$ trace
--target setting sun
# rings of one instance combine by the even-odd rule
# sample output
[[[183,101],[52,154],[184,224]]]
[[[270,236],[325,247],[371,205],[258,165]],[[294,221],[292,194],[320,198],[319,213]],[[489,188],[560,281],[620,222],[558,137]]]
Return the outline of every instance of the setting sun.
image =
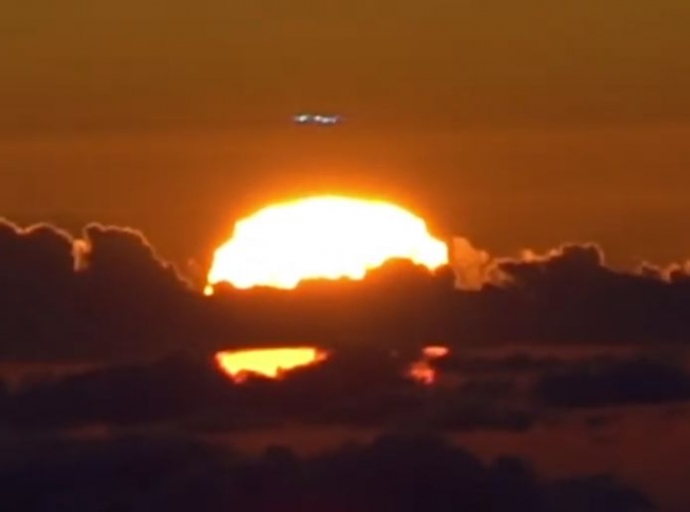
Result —
[[[387,202],[334,196],[318,196],[269,206],[238,222],[232,238],[215,251],[213,262],[208,275],[206,293],[212,293],[214,284],[227,282],[240,289],[262,286],[290,289],[296,287],[301,280],[316,278],[335,279],[341,278],[362,279],[368,271],[393,258],[404,258],[433,270],[448,262],[447,245],[431,235],[422,219],[398,206]]]
[[[327,358],[327,352],[313,347],[293,347],[289,348],[277,348],[225,351],[217,353],[215,357],[219,367],[237,382],[245,381],[248,374],[256,374],[266,377],[276,379],[281,378],[285,372],[301,367],[319,363]]]

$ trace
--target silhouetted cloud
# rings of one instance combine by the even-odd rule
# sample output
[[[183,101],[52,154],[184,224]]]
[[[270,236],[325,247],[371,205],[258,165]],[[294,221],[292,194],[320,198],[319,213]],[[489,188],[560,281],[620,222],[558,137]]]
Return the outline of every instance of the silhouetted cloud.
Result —
[[[554,482],[546,492],[546,508],[552,510],[559,510],[565,512],[577,512],[586,510],[593,512],[608,512],[613,510],[630,511],[636,510],[647,511],[655,509],[650,500],[641,493],[628,487],[622,486],[608,475],[597,475],[590,477],[584,477]]]
[[[690,374],[678,364],[641,358],[600,364],[584,363],[573,365],[568,369],[541,378],[536,388],[537,395],[547,406],[566,407],[594,407],[624,405],[655,404],[690,400]]]
[[[23,428],[38,428],[46,430],[97,424],[113,425],[148,424],[185,419],[200,411],[225,403],[232,386],[228,378],[213,370],[208,362],[176,357],[171,357],[148,364],[136,364],[99,368],[61,378],[31,383],[21,387],[6,397],[4,421],[7,426]]]
[[[105,425],[114,427],[166,424],[197,431],[231,431],[290,425],[329,425],[376,429],[401,428],[430,428],[448,431],[487,430],[523,431],[530,428],[534,420],[530,412],[508,403],[513,397],[509,390],[497,389],[474,382],[441,389],[431,389],[405,376],[406,362],[387,353],[359,349],[334,354],[325,362],[315,366],[294,370],[278,381],[257,376],[237,385],[210,360],[170,357],[156,362],[113,366],[87,370],[79,374],[29,383],[3,395],[4,415],[0,423],[10,429],[51,431]]]
[[[187,304],[196,300],[196,296],[170,265],[163,262],[139,233],[130,229],[105,227],[94,224],[87,226],[81,239],[76,239],[52,226],[40,225],[22,229],[4,221],[0,226],[0,332],[3,341],[0,345],[0,358],[7,360],[35,360],[90,359],[138,357],[149,352],[169,351],[184,335],[197,327],[198,319],[186,324]]]
[[[382,345],[403,350],[414,350],[433,341],[453,346],[493,343],[645,343],[685,342],[690,328],[690,285],[685,266],[676,266],[662,271],[648,265],[636,273],[613,270],[605,264],[602,252],[596,245],[566,245],[541,256],[526,251],[519,259],[493,259],[463,239],[455,239],[455,273],[448,266],[433,273],[405,261],[393,261],[374,271],[362,282],[309,281],[290,291],[266,289],[238,290],[219,285],[216,295],[207,298],[189,284],[172,265],[164,261],[140,233],[134,230],[90,224],[78,239],[46,224],[23,229],[4,221],[0,226],[0,329],[0,360],[131,359],[182,350],[210,353],[223,347],[313,342],[336,348],[358,345]],[[454,287],[460,279],[465,289]]]
[[[458,290],[453,287],[454,275],[446,268],[433,274],[405,262],[392,262],[375,271],[362,284],[306,283],[291,292],[253,290],[235,291],[220,288],[214,300],[231,304],[241,313],[246,331],[260,333],[259,337],[288,340],[292,339],[338,340],[340,336],[397,346],[416,346],[438,340],[448,345],[460,347],[470,344],[503,343],[595,344],[662,343],[686,342],[686,333],[690,331],[690,281],[680,279],[677,275],[671,280],[656,276],[614,270],[606,266],[600,248],[591,245],[566,245],[543,256],[526,253],[523,259],[494,260],[491,275],[501,276],[499,281],[486,282],[480,290]],[[260,322],[262,318],[271,318],[270,326]]]
[[[301,457],[284,447],[274,446],[254,458],[234,451],[187,440],[133,437],[111,439],[107,441],[57,441],[13,448],[21,454],[0,465],[0,493],[4,498],[3,510],[29,512],[51,510],[89,511],[93,510],[176,511],[219,512],[229,510],[275,511],[302,510],[324,510],[400,512],[426,510],[431,512],[455,510],[506,512],[538,511],[543,512],[595,512],[599,511],[636,512],[654,510],[646,495],[607,476],[594,476],[552,481],[538,478],[527,462],[516,458],[499,458],[489,464],[437,437],[386,435],[366,444],[351,444],[315,456]]]
[[[520,259],[492,259],[466,242],[455,244],[465,251],[473,280],[494,276],[477,289],[456,289],[456,275],[448,266],[435,272],[397,259],[371,272],[363,282],[311,280],[290,291],[267,289],[237,290],[222,285],[211,298],[192,288],[136,230],[90,224],[79,239],[46,224],[23,229],[7,222],[0,224],[0,360],[85,360],[107,367],[27,389],[11,399],[14,423],[67,425],[93,422],[136,423],[195,417],[199,424],[244,428],[248,424],[273,424],[296,418],[304,422],[383,426],[418,423],[452,429],[497,428],[518,430],[530,428],[533,420],[524,392],[516,408],[514,385],[509,380],[501,399],[480,378],[450,387],[457,394],[424,394],[404,374],[423,346],[437,341],[455,348],[505,343],[589,344],[685,341],[685,333],[690,332],[690,285],[681,266],[664,273],[649,266],[637,273],[616,271],[606,266],[602,252],[596,245],[567,245],[542,255],[525,252]],[[633,385],[637,375],[582,376],[566,364],[566,375],[542,377],[548,404],[602,401],[662,401],[686,396],[684,374],[651,373],[656,367],[637,367],[646,386]],[[214,351],[231,347],[302,344],[307,341],[333,350],[334,357],[326,364],[297,372],[279,383],[255,381],[240,389],[205,365]],[[501,374],[552,371],[557,361],[518,360],[514,356],[492,370]],[[479,361],[460,360],[453,356],[430,364],[466,377],[479,367]],[[169,364],[136,362],[184,353],[183,361],[204,361],[192,371],[185,367],[170,369]],[[208,416],[213,400],[224,400],[236,416]],[[247,416],[248,403],[265,408],[265,413]],[[599,399],[587,395],[604,388]]]
[[[432,272],[406,261],[392,260],[360,282],[314,280],[302,283],[294,290],[217,288],[214,296],[204,296],[135,229],[90,224],[76,237],[47,224],[22,229],[6,221],[0,224],[0,361],[5,365],[34,362],[84,363],[82,369],[45,379],[32,378],[17,386],[0,386],[0,431],[11,439],[26,439],[99,427],[116,430],[162,428],[192,436],[284,426],[345,426],[363,430],[471,432],[493,430],[531,435],[550,418],[577,414],[573,409],[598,407],[608,414],[614,406],[690,402],[690,379],[681,361],[615,355],[595,356],[592,348],[605,345],[650,352],[667,345],[685,346],[690,328],[690,282],[687,263],[661,269],[647,263],[631,273],[610,268],[596,244],[569,244],[540,255],[527,251],[518,258],[494,258],[462,239],[455,240],[456,265]],[[491,467],[435,441],[388,440],[306,460],[280,448],[255,461],[185,445],[144,447],[129,439],[98,445],[70,445],[40,466],[35,459],[3,466],[0,487],[25,505],[21,510],[63,509],[204,510],[281,508],[271,493],[251,491],[267,480],[288,498],[283,509],[298,509],[397,510],[419,509],[421,503],[401,483],[415,480],[429,510],[525,510],[556,510],[588,502],[594,510],[647,510],[644,497],[603,477],[545,485],[517,460],[503,459]],[[254,378],[236,384],[213,364],[212,354],[221,349],[292,345],[316,345],[331,351],[327,362],[290,372],[282,380]],[[423,386],[405,375],[422,347],[433,343],[451,347],[450,356],[428,361],[441,375],[436,386]],[[111,473],[147,455],[144,487]],[[531,347],[576,347],[591,352],[585,359],[528,352]],[[474,488],[498,490],[488,498]],[[189,504],[204,491],[208,501]],[[506,345],[524,352],[502,352]],[[28,495],[38,485],[46,491]]]
[[[493,366],[483,362],[478,367],[461,370],[442,369],[439,382],[431,387],[415,382],[404,374],[410,362],[387,351],[359,349],[335,352],[326,362],[294,370],[278,380],[255,376],[239,384],[234,382],[210,360],[176,356],[148,363],[108,366],[58,378],[30,382],[14,390],[4,389],[0,400],[4,413],[1,425],[16,430],[61,430],[103,425],[112,427],[166,425],[197,432],[238,431],[286,426],[342,426],[379,430],[402,428],[429,429],[451,432],[487,430],[523,432],[542,422],[542,416],[556,410],[625,405],[650,405],[690,401],[690,374],[679,364],[643,357],[595,356],[572,362],[565,359],[520,366],[520,372],[512,372],[514,357],[493,359]]]

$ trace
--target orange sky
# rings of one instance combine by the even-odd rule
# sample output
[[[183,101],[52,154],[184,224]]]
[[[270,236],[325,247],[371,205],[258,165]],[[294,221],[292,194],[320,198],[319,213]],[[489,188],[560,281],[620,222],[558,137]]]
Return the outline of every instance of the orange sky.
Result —
[[[131,224],[144,230],[164,255],[178,260],[203,257],[225,236],[237,216],[283,196],[308,192],[361,192],[398,200],[424,214],[440,232],[464,235],[494,253],[509,254],[524,246],[544,248],[566,240],[600,240],[614,261],[629,264],[644,256],[662,262],[690,255],[683,219],[690,213],[690,98],[687,93],[690,78],[690,8],[684,0],[649,2],[452,2],[313,2],[244,1],[158,2],[152,0],[43,2],[8,0],[0,24],[3,63],[0,74],[0,212],[20,220],[53,220],[66,225],[91,220]],[[289,116],[301,109],[335,111],[347,116],[346,124],[327,130],[291,127]]]

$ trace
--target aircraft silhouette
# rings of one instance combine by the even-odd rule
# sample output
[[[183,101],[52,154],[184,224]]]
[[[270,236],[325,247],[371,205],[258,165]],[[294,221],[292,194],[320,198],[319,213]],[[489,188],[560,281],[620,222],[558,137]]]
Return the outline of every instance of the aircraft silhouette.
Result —
[[[293,116],[293,121],[298,124],[325,125],[334,125],[342,122],[342,117],[338,115],[332,115],[310,114],[303,113]]]

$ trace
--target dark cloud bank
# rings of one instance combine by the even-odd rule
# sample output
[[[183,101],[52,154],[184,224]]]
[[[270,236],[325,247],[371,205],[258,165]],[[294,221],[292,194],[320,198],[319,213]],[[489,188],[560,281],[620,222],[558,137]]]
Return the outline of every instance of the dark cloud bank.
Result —
[[[128,229],[89,224],[78,240],[51,226],[41,225],[22,230],[7,222],[0,224],[0,358],[20,360],[97,360],[134,359],[186,350],[209,353],[221,348],[269,342],[273,344],[314,343],[332,347],[360,345],[416,348],[435,339],[451,346],[534,343],[564,344],[569,343],[684,343],[690,330],[690,278],[682,267],[663,271],[647,265],[635,273],[618,272],[605,266],[601,251],[594,245],[568,245],[547,255],[518,260],[494,260],[485,271],[486,283],[478,290],[461,290],[454,287],[455,275],[449,267],[432,274],[407,262],[393,261],[373,273],[363,282],[308,282],[291,292],[263,289],[243,292],[220,285],[214,297],[205,297],[180,276],[173,266],[161,260],[139,232]]]
[[[447,267],[434,274],[403,261],[392,261],[360,282],[311,281],[292,291],[261,289],[243,291],[221,286],[208,298],[159,257],[141,234],[131,229],[88,225],[79,239],[46,224],[23,229],[4,222],[0,227],[0,360],[8,363],[75,361],[93,365],[91,370],[57,379],[40,379],[0,393],[4,414],[0,422],[10,428],[67,428],[92,424],[147,424],[173,421],[195,429],[242,429],[293,422],[381,427],[418,427],[454,430],[495,429],[522,431],[531,428],[543,410],[677,402],[690,399],[690,382],[681,357],[653,358],[651,348],[681,346],[690,330],[690,280],[681,268],[662,271],[647,265],[638,273],[617,272],[605,266],[601,252],[593,245],[564,247],[545,256],[489,262],[482,256],[482,270],[470,272],[485,282],[478,290],[455,288],[456,274]],[[278,382],[256,378],[243,385],[235,385],[215,365],[211,356],[219,349],[313,343],[329,348],[331,357],[323,364],[298,371]],[[467,347],[513,346],[635,346],[647,354],[578,361],[538,357],[527,352],[491,360],[470,356]],[[430,391],[404,375],[422,345],[440,341],[452,348],[451,355],[432,363],[451,381]]]
[[[129,437],[102,442],[36,442],[26,450],[21,461],[7,457],[0,466],[0,492],[3,497],[3,510],[28,512],[39,511],[174,511],[223,512],[228,510],[257,511],[302,511],[403,512],[407,511],[540,512],[584,511],[591,512],[639,512],[652,510],[652,504],[640,493],[604,475],[555,481],[539,479],[527,463],[515,458],[500,458],[487,465],[472,455],[435,437],[386,435],[364,445],[351,444],[318,456],[299,457],[285,447],[271,447],[258,457],[246,457],[230,451],[182,440]]]
[[[682,347],[690,330],[690,280],[683,266],[663,270],[646,265],[634,273],[609,269],[595,245],[567,245],[544,256],[489,261],[481,257],[481,266],[432,273],[403,261],[392,261],[360,282],[308,282],[290,292],[266,289],[242,291],[219,285],[213,297],[206,297],[170,264],[163,261],[140,233],[128,229],[89,224],[78,239],[47,224],[22,230],[7,222],[0,224],[0,361],[8,364],[80,362],[92,367],[70,376],[34,379],[0,389],[0,429],[22,437],[100,425],[121,428],[167,425],[188,434],[255,430],[289,424],[340,425],[384,431],[447,432],[490,430],[525,432],[554,412],[682,402],[690,399],[690,378],[680,357],[657,357],[658,346]],[[276,449],[253,461],[179,441],[121,439],[104,442],[55,442],[36,461],[27,447],[10,451],[19,455],[1,460],[0,493],[21,510],[484,510],[489,511],[648,510],[646,498],[604,477],[550,483],[539,480],[522,461],[504,458],[487,467],[466,453],[430,438],[386,437],[369,446],[353,447],[320,457],[301,459],[285,449]],[[326,363],[296,371],[279,381],[254,378],[236,385],[212,362],[212,353],[224,348],[314,343],[332,351]],[[505,347],[630,346],[644,354],[576,360],[539,356],[527,351],[490,359],[468,353],[467,347]],[[448,380],[425,388],[404,375],[405,369],[430,341],[451,346],[452,354],[433,363]],[[455,286],[465,275],[474,280],[462,289]]]

